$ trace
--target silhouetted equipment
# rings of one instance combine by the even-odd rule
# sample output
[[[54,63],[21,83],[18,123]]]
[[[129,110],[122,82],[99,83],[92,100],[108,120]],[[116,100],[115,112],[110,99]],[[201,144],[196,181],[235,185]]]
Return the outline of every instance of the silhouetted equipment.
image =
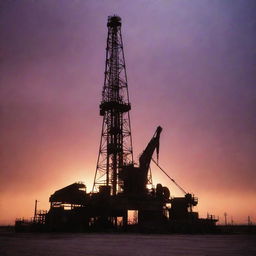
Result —
[[[121,18],[117,16],[113,16],[108,18],[108,22],[107,24],[108,30],[105,65],[105,73],[104,84],[102,94],[102,100],[100,106],[100,114],[103,118],[100,146],[96,170],[93,187],[93,191],[96,192],[101,185],[111,186],[111,194],[116,195],[117,191],[120,192],[121,184],[118,175],[123,166],[128,164],[133,163],[133,156],[131,130],[129,111],[131,107],[129,99],[126,69],[121,31]]]
[[[84,205],[86,202],[86,187],[83,183],[79,182],[81,183],[74,183],[61,189],[56,191],[53,195],[51,195],[49,200],[51,204],[51,208],[60,207],[64,206],[65,205],[70,205],[71,209],[73,206],[80,205]]]
[[[162,130],[163,129],[159,126],[156,131],[153,137],[150,141],[145,149],[142,153],[139,159],[139,167],[134,167],[134,165],[133,164],[124,166],[123,167],[120,171],[119,175],[120,181],[121,179],[123,186],[122,184],[123,193],[127,195],[136,195],[138,196],[147,194],[148,174],[150,164],[152,157],[153,154],[156,149],[157,153],[157,157],[158,159],[159,149],[159,144],[160,134]]]
[[[39,213],[36,208],[32,229],[52,231],[109,231],[164,232],[208,232],[213,231],[217,220],[213,217],[205,219],[200,219],[197,212],[193,212],[193,207],[197,205],[198,201],[192,194],[188,193],[169,176],[158,164],[160,137],[162,129],[159,125],[151,139],[140,156],[138,165],[134,164],[131,131],[129,112],[131,108],[129,99],[126,70],[121,31],[121,18],[117,16],[110,16],[107,23],[108,31],[106,53],[104,84],[102,94],[102,100],[100,104],[100,114],[103,118],[99,152],[92,192],[87,194],[84,183],[75,183],[58,190],[50,196],[50,210],[46,213]],[[150,167],[151,159],[184,194],[184,197],[170,197],[170,190],[161,184],[157,184],[156,187],[148,188],[152,183],[150,176]],[[22,226],[26,222],[16,221],[16,230],[22,230]],[[157,162],[152,158],[156,151]]]
[[[185,194],[187,194],[187,192],[173,179],[164,171],[162,167],[159,167],[161,166],[157,163],[159,162],[156,162],[152,157],[152,160],[159,168],[174,184]]]

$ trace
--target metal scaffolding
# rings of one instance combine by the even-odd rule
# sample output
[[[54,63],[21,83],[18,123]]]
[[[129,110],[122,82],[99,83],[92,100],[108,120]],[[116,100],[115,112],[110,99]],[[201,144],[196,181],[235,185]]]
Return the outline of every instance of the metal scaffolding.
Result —
[[[128,165],[133,163],[133,158],[132,141],[130,119],[129,112],[131,108],[128,91],[127,78],[121,31],[121,18],[117,16],[110,16],[107,23],[108,31],[106,52],[105,75],[104,84],[102,94],[102,100],[100,106],[100,115],[103,116],[103,120],[100,145],[96,169],[93,187],[93,192],[99,191],[100,186],[107,186],[111,190],[111,194],[114,195],[121,191],[122,182],[117,175],[124,165]]]

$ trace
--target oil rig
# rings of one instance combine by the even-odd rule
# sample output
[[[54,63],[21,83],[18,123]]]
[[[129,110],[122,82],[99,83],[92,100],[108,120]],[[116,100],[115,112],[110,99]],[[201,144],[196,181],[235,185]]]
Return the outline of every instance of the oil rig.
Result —
[[[56,191],[49,197],[50,207],[49,211],[38,211],[36,200],[34,216],[32,220],[17,219],[15,225],[16,231],[45,231],[100,232],[111,232],[115,231],[126,232],[171,233],[177,232],[184,233],[207,232],[215,232],[217,219],[209,214],[206,219],[199,218],[198,213],[193,211],[193,207],[197,205],[198,199],[183,189],[158,165],[159,145],[162,128],[158,125],[152,137],[139,157],[139,163],[135,164],[133,156],[132,137],[129,111],[132,109],[129,99],[126,68],[121,30],[121,18],[117,16],[109,16],[107,23],[108,32],[107,39],[104,82],[102,93],[102,100],[100,104],[100,114],[103,118],[99,151],[92,191],[87,193],[85,184],[77,182]],[[184,197],[171,197],[169,189],[161,184],[153,185],[150,167],[152,161],[184,192]],[[156,153],[156,161],[152,158]]]

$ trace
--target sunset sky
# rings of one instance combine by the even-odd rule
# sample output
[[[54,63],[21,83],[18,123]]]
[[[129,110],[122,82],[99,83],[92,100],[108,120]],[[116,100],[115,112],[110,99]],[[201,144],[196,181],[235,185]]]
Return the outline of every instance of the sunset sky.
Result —
[[[39,199],[39,209],[49,209],[49,196],[56,190],[77,181],[84,181],[89,192],[92,188],[100,139],[102,120],[99,111],[104,75],[105,53],[107,30],[107,16],[117,14],[122,18],[122,32],[127,69],[130,98],[132,107],[130,111],[135,161],[144,149],[159,124],[163,127],[160,145],[160,166],[186,190],[199,198],[197,209],[201,217],[206,217],[207,212],[219,216],[221,224],[227,211],[229,222],[232,216],[235,223],[245,223],[248,215],[256,224],[256,0],[138,0],[134,1],[120,0],[7,0],[0,2],[0,112],[1,116],[0,133],[1,150],[0,159],[0,224],[13,224],[16,217],[29,217],[33,216],[34,200]],[[182,195],[160,171],[152,164],[153,181],[169,187],[173,196]]]

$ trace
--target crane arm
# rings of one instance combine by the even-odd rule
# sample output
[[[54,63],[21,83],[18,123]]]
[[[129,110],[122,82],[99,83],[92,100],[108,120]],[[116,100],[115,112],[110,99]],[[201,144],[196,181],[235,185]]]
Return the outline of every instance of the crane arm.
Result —
[[[162,129],[162,127],[158,126],[152,138],[143,152],[139,158],[140,168],[145,171],[146,175],[147,174],[154,151],[156,150],[157,155],[157,159],[158,161],[159,153],[159,146],[160,136]]]

